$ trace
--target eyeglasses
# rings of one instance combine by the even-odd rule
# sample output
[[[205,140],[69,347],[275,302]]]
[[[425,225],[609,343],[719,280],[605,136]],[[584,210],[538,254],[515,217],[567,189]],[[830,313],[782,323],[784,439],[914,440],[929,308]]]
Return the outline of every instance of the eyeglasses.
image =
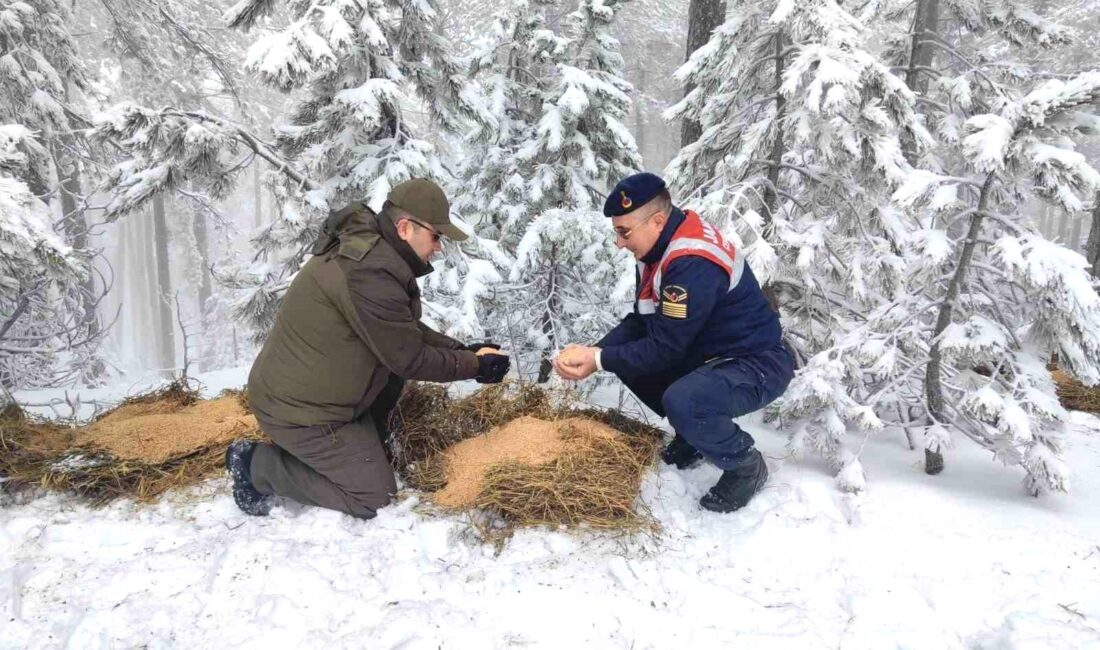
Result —
[[[613,228],[615,235],[625,241],[628,240],[632,233],[655,216],[661,213],[660,210],[652,213],[630,229],[624,229],[620,227]]]
[[[433,241],[437,243],[441,241],[443,234],[436,230],[414,219],[406,217],[408,221],[413,223],[428,231],[431,235]]]

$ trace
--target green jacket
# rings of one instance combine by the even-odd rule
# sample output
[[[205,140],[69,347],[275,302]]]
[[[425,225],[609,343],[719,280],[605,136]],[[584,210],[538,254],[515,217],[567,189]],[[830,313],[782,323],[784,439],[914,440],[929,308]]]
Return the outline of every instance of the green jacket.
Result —
[[[421,302],[416,279],[434,270],[397,236],[393,223],[376,215],[361,203],[355,203],[329,216],[324,233],[313,246],[313,256],[298,273],[285,294],[273,327],[251,370],[248,387],[251,406],[258,416],[277,424],[304,426],[351,422],[364,414],[393,374],[405,379],[445,382],[474,378],[478,371],[478,358],[460,343],[421,324]]]

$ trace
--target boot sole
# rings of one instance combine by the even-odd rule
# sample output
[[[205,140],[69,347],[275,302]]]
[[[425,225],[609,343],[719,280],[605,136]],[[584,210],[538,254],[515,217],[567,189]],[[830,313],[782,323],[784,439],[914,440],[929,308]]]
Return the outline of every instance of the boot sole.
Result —
[[[242,512],[251,516],[267,516],[272,508],[271,499],[257,492],[254,487],[242,485],[247,479],[242,471],[233,467],[240,458],[238,454],[234,453],[234,446],[232,442],[225,453],[225,465],[227,473],[232,482],[232,492],[235,503]],[[258,500],[255,495],[259,496]]]

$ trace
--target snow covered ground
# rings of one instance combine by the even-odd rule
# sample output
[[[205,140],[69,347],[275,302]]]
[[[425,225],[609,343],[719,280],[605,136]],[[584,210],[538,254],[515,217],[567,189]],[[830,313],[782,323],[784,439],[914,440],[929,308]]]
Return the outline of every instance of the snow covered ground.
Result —
[[[0,509],[0,648],[240,647],[502,648],[516,646],[555,648],[1100,648],[1100,420],[1077,413],[1068,456],[1077,477],[1072,495],[1034,499],[1024,496],[1018,471],[998,466],[972,445],[962,444],[947,455],[948,469],[938,478],[922,474],[919,453],[906,450],[902,436],[881,436],[868,441],[863,455],[869,490],[857,496],[840,493],[818,459],[786,459],[783,434],[751,425],[773,471],[769,487],[739,514],[721,515],[700,511],[695,501],[718,478],[710,465],[682,473],[662,467],[646,480],[643,497],[664,529],[656,538],[622,539],[539,530],[522,531],[500,552],[473,541],[466,521],[426,514],[414,495],[365,522],[288,503],[261,520],[238,512],[222,479],[148,507],[121,502],[97,511],[56,495]],[[210,391],[243,383],[243,369],[203,376]]]

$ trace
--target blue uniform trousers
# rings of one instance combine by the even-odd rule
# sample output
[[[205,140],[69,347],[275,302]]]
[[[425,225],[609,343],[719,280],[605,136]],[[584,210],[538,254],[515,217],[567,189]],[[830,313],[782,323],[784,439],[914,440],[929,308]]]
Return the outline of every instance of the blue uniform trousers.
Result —
[[[673,429],[719,468],[728,469],[736,465],[754,445],[753,438],[731,419],[756,411],[778,398],[785,390],[794,375],[793,358],[785,345],[781,344],[772,349],[749,356],[716,359],[682,375],[644,376],[622,381],[638,398],[657,414],[667,417]]]

